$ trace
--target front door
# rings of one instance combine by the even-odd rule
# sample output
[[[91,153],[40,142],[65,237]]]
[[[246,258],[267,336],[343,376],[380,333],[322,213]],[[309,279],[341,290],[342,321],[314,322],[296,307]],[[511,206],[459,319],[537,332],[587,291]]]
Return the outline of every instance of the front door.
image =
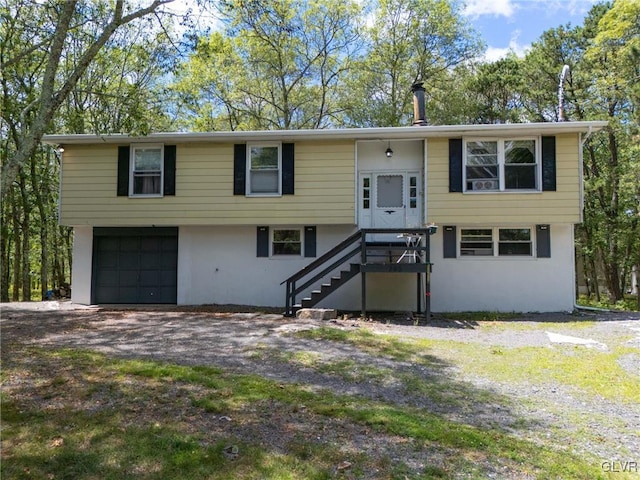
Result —
[[[418,172],[396,171],[392,172],[362,172],[359,177],[359,228],[392,228],[417,227],[421,226],[422,210],[422,192],[420,176]]]
[[[406,208],[404,195],[405,185],[405,175],[401,173],[386,173],[384,174],[374,174],[375,201],[373,211],[373,228],[401,228],[405,226],[405,208]]]

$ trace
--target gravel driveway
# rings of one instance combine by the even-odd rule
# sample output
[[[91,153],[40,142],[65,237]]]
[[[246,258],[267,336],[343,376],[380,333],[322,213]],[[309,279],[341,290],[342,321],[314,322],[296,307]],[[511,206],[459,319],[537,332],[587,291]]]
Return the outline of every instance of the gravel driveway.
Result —
[[[475,343],[502,348],[515,347],[551,347],[553,343],[577,338],[588,341],[584,348],[608,349],[623,343],[636,352],[626,356],[622,366],[634,375],[640,375],[640,313],[585,312],[577,316],[563,313],[529,315],[513,321],[514,329],[506,321],[504,328],[483,328],[478,323],[433,317],[426,325],[414,326],[412,319],[400,314],[377,318],[369,322],[347,319],[330,322],[284,318],[278,314],[230,313],[223,308],[168,308],[104,309],[74,306],[68,303],[40,302],[1,305],[2,355],[5,362],[14,346],[28,344],[49,347],[74,347],[94,350],[119,357],[163,360],[185,364],[218,366],[240,373],[254,373],[281,382],[300,382],[314,387],[331,389],[342,394],[353,394],[403,405],[419,406],[456,420],[479,426],[500,426],[510,431],[514,418],[525,419],[540,428],[532,430],[532,435],[544,435],[549,427],[578,435],[585,425],[598,434],[576,439],[575,449],[596,455],[604,461],[612,459],[640,461],[638,430],[640,423],[640,402],[630,405],[608,400],[586,402],[561,385],[538,385],[499,383],[478,375],[471,375],[453,365],[444,366],[445,372],[367,354],[349,344],[297,338],[289,333],[326,325],[346,329],[366,329],[382,335]],[[508,416],[503,405],[486,403],[467,410],[425,400],[409,392],[398,382],[384,383],[354,381],[255,354],[264,349],[281,352],[313,352],[334,360],[346,359],[390,369],[397,373],[409,372],[435,378],[444,375],[451,381],[463,382],[509,399]],[[598,321],[576,329],[574,321],[583,319]]]

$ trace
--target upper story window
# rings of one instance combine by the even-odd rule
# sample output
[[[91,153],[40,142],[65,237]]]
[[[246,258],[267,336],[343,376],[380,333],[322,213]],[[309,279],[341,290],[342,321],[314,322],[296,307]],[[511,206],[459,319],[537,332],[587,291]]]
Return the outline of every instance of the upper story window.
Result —
[[[131,146],[131,159],[130,163],[131,167],[130,186],[129,192],[131,196],[163,196],[163,175],[164,157],[163,146],[159,145]]]
[[[541,165],[538,141],[532,138],[523,138],[521,139],[495,140],[474,139],[465,141],[464,159],[465,191],[471,191],[540,190]]]
[[[254,144],[247,147],[247,194],[252,195],[281,195],[281,172],[282,164],[281,153],[279,144]]]

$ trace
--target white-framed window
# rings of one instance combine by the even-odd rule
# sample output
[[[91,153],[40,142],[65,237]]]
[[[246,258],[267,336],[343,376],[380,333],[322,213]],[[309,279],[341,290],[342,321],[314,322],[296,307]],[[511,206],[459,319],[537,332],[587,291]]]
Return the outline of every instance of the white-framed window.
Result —
[[[503,228],[499,227],[483,228],[477,228],[461,228],[460,233],[460,257],[479,256],[499,256],[503,257],[512,256],[533,256],[532,228],[528,227],[516,228]]]
[[[540,143],[537,138],[513,138],[511,139],[466,139],[464,151],[464,178],[465,192],[528,191],[541,191],[541,160]]]
[[[494,256],[493,239],[493,229],[489,228],[475,228],[473,229],[461,229],[460,240],[460,256]]]
[[[138,196],[157,197],[163,195],[164,155],[164,150],[163,145],[132,145],[130,150],[131,154],[130,164],[131,168],[130,175],[129,192],[130,196]]]
[[[532,243],[532,236],[530,228],[500,228],[498,231],[498,256],[532,256],[533,252]]]
[[[271,250],[272,256],[281,256],[285,255],[290,256],[302,256],[302,229],[296,228],[274,228],[272,236],[272,248]]]
[[[249,144],[247,147],[247,183],[246,190],[248,195],[280,195],[282,187],[281,184],[281,172],[282,164],[281,145],[273,143],[266,143],[264,144]]]

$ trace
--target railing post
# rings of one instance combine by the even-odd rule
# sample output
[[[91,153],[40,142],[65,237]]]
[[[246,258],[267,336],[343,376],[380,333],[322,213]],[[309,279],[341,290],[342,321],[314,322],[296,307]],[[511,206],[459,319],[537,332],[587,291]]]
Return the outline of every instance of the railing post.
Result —
[[[361,270],[361,315],[363,320],[367,319],[366,318],[366,271]],[[364,229],[361,232],[361,264],[366,266],[367,260],[366,234]]]
[[[285,312],[287,316],[290,316],[292,313],[290,306],[291,306],[290,300],[291,290],[291,282],[287,280],[286,285],[286,299],[285,304],[286,302],[285,308]]]
[[[293,310],[296,303],[296,297],[295,293],[296,289],[296,284],[295,280],[291,282],[291,306],[292,312],[293,314]]]

